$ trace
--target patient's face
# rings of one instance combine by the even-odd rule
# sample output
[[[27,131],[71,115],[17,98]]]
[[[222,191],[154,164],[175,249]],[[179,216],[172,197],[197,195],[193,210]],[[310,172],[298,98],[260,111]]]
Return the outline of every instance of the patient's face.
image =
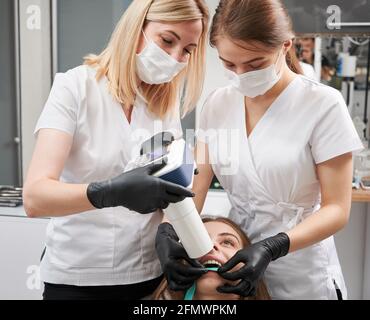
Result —
[[[213,250],[208,254],[199,259],[200,262],[207,267],[208,266],[218,267],[224,264],[234,256],[237,252],[243,248],[241,237],[238,234],[232,227],[222,222],[213,221],[205,223],[206,228],[214,244]],[[197,285],[197,292],[200,294],[219,294],[216,289],[217,287],[229,282],[222,278],[215,272],[210,271],[198,280]]]

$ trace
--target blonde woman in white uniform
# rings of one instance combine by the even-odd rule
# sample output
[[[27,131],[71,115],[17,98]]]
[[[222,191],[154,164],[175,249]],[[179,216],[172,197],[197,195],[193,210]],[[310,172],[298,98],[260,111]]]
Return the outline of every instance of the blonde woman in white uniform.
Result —
[[[202,112],[197,151],[199,174],[196,178],[193,190],[196,194],[195,200],[198,210],[202,210],[208,189],[215,173],[227,193],[232,205],[231,218],[239,223],[254,244],[250,247],[240,251],[217,272],[226,280],[238,281],[235,286],[225,285],[218,288],[219,292],[250,296],[256,294],[256,285],[263,276],[273,299],[336,299],[347,298],[346,289],[332,236],[346,225],[350,216],[352,175],[352,152],[363,148],[354,127],[340,92],[299,75],[300,67],[291,50],[294,35],[288,14],[279,0],[221,0],[211,30],[211,42],[217,49],[231,82],[230,86],[216,90],[208,99]],[[157,239],[171,237],[169,232]],[[171,274],[171,266],[168,262],[167,273]],[[236,271],[239,262],[243,267]]]
[[[128,161],[139,154],[141,143],[155,134],[165,130],[181,132],[179,99],[186,79],[186,95],[183,105],[184,113],[195,106],[201,91],[204,74],[205,49],[208,24],[208,12],[204,0],[135,0],[125,13],[116,28],[106,49],[98,56],[87,56],[84,65],[56,76],[51,93],[36,127],[37,142],[24,190],[24,200],[26,211],[30,217],[52,217],[47,230],[46,251],[41,264],[41,277],[45,284],[44,299],[139,299],[152,293],[160,281],[162,272],[153,244],[157,228],[162,219],[161,209],[167,207],[169,203],[176,202],[193,195],[189,190],[165,182],[149,175],[160,168],[163,164],[155,164],[127,174],[124,169]]]

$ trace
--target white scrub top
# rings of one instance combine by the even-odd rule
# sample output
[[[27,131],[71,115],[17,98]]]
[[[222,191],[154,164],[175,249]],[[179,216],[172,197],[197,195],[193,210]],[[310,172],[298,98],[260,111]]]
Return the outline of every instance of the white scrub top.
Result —
[[[122,174],[127,163],[135,156],[139,155],[141,143],[155,134],[165,130],[172,130],[181,135],[181,125],[179,112],[175,112],[162,121],[150,113],[145,102],[138,98],[133,109],[131,125],[129,124],[121,106],[108,92],[108,82],[106,78],[98,82],[95,77],[97,71],[87,66],[81,66],[62,74],[57,74],[49,97],[36,127],[35,133],[44,128],[50,128],[60,130],[73,136],[73,145],[61,176],[61,181],[74,184],[83,184],[110,179]],[[71,216],[51,219],[47,229],[46,252],[41,264],[41,280],[48,283],[85,286],[119,285],[137,283],[153,279],[161,275],[162,271],[155,250],[154,241],[158,225],[162,222],[162,215],[159,211],[152,214],[142,215],[121,207],[91,211]]]
[[[217,90],[208,99],[203,109],[200,124],[199,140],[207,143],[214,172],[227,193],[232,205],[230,217],[240,225],[253,243],[289,230],[320,209],[320,188],[318,178],[315,171],[316,165],[346,153],[362,149],[362,144],[355,129],[344,101],[339,91],[311,80],[303,76],[297,76],[271,106],[248,137],[246,132],[244,96],[231,86]],[[333,238],[331,237],[312,246],[290,254],[271,263],[265,272],[265,279],[271,295],[273,299],[337,299],[335,287],[341,289],[343,297],[348,297]]]
[[[312,80],[316,80],[317,78],[317,76],[315,70],[312,65],[302,62],[300,62],[300,65],[303,71],[303,74],[308,78]]]

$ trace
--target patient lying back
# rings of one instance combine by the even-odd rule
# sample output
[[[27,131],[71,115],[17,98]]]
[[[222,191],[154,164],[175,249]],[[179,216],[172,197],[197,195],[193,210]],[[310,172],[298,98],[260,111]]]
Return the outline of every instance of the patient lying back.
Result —
[[[240,250],[250,245],[250,241],[243,231],[233,222],[226,218],[221,218],[205,217],[203,221],[210,236],[214,244],[213,250],[205,256],[199,259],[199,262],[203,264],[206,268],[217,268],[223,265],[229,260]],[[219,276],[217,272],[210,271],[196,281],[196,289],[193,300],[270,300],[270,296],[264,283],[262,281],[258,287],[256,296],[247,298],[232,294],[225,294],[217,291],[217,287],[227,284],[231,284],[235,285],[236,282],[228,281]],[[153,295],[153,300],[184,300],[185,292],[182,291],[176,292],[169,289],[166,281],[164,279]],[[236,269],[240,268],[243,265],[238,265]]]

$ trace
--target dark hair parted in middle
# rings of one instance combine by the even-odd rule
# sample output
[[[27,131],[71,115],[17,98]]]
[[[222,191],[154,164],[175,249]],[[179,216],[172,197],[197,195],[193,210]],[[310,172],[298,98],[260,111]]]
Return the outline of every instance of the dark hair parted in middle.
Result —
[[[281,0],[221,0],[213,20],[210,36],[210,41],[212,46],[217,46],[218,38],[223,36],[233,40],[247,42],[258,42],[272,49],[277,49],[287,41],[294,39],[295,35],[293,30],[292,21],[286,9]],[[302,70],[295,52],[294,45],[287,55],[287,64],[292,71],[298,74],[303,74]]]

